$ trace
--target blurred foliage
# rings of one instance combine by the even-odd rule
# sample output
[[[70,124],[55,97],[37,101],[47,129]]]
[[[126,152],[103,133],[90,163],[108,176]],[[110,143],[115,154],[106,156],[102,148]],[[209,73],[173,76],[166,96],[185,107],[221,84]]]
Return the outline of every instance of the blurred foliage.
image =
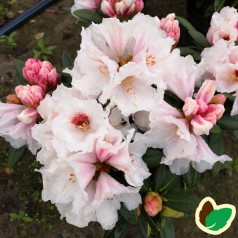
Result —
[[[0,49],[4,52],[8,53],[12,53],[13,49],[16,48],[17,44],[16,45],[15,37],[16,33],[14,32],[12,32],[9,36],[5,35],[0,36]]]
[[[45,42],[43,37],[42,37],[38,39],[36,47],[33,50],[34,55],[33,58],[36,58],[41,59],[47,61],[49,56],[52,55],[53,51],[57,46],[54,45],[46,46]]]

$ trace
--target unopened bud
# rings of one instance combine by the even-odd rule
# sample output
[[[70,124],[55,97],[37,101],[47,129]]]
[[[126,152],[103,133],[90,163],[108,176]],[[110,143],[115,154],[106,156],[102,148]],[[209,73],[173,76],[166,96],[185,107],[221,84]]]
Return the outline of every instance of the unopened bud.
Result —
[[[177,42],[179,41],[180,35],[180,30],[179,23],[175,18],[175,14],[173,13],[168,15],[167,14],[166,18],[162,18],[160,24],[160,28],[166,32],[167,36],[171,37],[173,39]]]
[[[24,105],[30,106],[36,108],[44,98],[45,96],[45,94],[40,86],[35,85],[29,86],[31,85],[24,85],[26,86],[20,85],[16,87],[15,90],[17,96],[21,101]]]
[[[152,217],[156,216],[162,209],[162,200],[158,193],[152,192],[148,192],[145,198],[144,203],[144,208],[148,215]]]
[[[22,104],[20,100],[17,96],[16,94],[9,94],[6,99],[7,101],[7,103],[16,104],[20,104],[21,105]]]
[[[218,94],[214,96],[213,97],[209,103],[210,104],[220,104],[224,105],[224,104],[226,100],[226,99],[225,95],[221,94]]]

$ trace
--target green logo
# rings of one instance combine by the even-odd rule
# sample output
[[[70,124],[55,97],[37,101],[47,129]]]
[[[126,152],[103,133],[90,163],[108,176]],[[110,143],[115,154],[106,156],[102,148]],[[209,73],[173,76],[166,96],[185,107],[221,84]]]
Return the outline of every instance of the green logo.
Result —
[[[209,234],[216,235],[218,235],[222,233],[227,230],[230,226],[235,217],[236,213],[236,209],[235,206],[228,204],[217,205],[215,201],[210,197],[205,197],[200,203],[196,211],[195,216],[195,220],[198,227],[203,231]]]

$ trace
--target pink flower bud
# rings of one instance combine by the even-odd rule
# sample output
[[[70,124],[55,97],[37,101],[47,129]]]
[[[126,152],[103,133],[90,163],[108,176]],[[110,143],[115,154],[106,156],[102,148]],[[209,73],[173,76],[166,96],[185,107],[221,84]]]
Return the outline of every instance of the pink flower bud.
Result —
[[[15,88],[15,91],[17,96],[23,104],[28,106],[36,108],[39,104],[44,98],[45,97],[45,93],[43,92],[42,88],[36,85],[31,86],[29,85],[25,85],[27,86],[20,85]]]
[[[26,80],[27,80],[30,85],[32,85],[37,84],[35,83],[39,81],[39,73],[42,63],[40,60],[32,58],[31,58],[27,60],[23,69],[23,75]]]
[[[162,18],[160,24],[160,28],[166,32],[167,36],[171,37],[172,38],[177,42],[179,41],[180,35],[180,30],[179,23],[176,19],[175,21],[175,14],[173,13],[168,15],[167,14],[166,18]]]
[[[19,120],[24,123],[27,124],[29,124],[36,121],[36,120],[39,116],[39,115],[36,109],[34,108],[27,108],[25,109],[21,112],[21,113],[17,115],[18,120]]]
[[[104,14],[110,17],[119,17],[128,16],[134,13],[135,12],[141,12],[144,6],[143,0],[103,0],[101,4],[101,9]]]
[[[156,216],[162,209],[162,200],[158,193],[152,192],[148,192],[145,198],[144,203],[144,208],[148,215],[152,217]]]
[[[224,104],[226,100],[226,99],[225,95],[221,94],[218,94],[214,96],[209,103],[210,104],[220,104],[224,105]]]
[[[20,100],[16,95],[17,94],[12,94],[8,95],[6,99],[7,101],[7,103],[16,104],[20,104],[21,105],[22,104]]]
[[[37,85],[41,87],[45,92],[55,89],[60,80],[60,76],[50,62],[45,61],[43,62],[37,59],[28,59],[23,70],[23,75],[29,83],[31,85]]]

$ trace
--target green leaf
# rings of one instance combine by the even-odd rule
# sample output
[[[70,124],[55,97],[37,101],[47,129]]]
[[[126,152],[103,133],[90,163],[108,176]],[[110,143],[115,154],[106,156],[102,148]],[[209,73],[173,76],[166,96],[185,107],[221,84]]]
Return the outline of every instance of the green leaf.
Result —
[[[143,237],[143,238],[147,238],[150,234],[151,230],[144,215],[142,213],[138,218],[138,226],[140,230]]]
[[[37,41],[37,45],[40,49],[44,49],[45,47],[44,38],[43,37],[39,38],[39,40]]]
[[[215,0],[214,5],[214,10],[216,11],[220,11],[224,4],[226,0]]]
[[[88,22],[101,23],[102,21],[102,17],[95,12],[92,11],[87,9],[82,9],[78,10],[72,13],[76,16],[83,20],[90,21]]]
[[[164,201],[165,206],[167,206],[175,210],[186,213],[191,213],[195,211],[199,203],[199,199],[196,196],[190,195],[185,191],[177,191],[175,192],[173,191],[169,193],[166,196],[167,201]]]
[[[142,188],[140,190],[140,194],[146,193],[150,191],[151,189],[151,181],[150,177],[148,178],[145,180],[144,180]]]
[[[194,59],[199,61],[201,58],[200,53],[197,51],[188,47],[179,47],[179,49],[181,53],[182,56],[192,55],[192,56]]]
[[[10,218],[11,220],[15,220],[19,219],[19,215],[15,213],[9,213]]]
[[[9,148],[8,155],[8,166],[10,167],[14,167],[15,164],[21,159],[25,152],[26,152],[27,148],[28,147],[24,146],[18,149],[16,149],[12,147]]]
[[[214,210],[206,217],[205,221],[205,225],[208,229],[213,231],[217,231],[221,229],[226,225],[232,214],[232,209],[228,208],[220,208],[222,209]]]
[[[203,48],[209,47],[210,45],[208,41],[204,35],[198,31],[194,30],[191,30],[187,32],[189,33],[189,34],[196,43]]]
[[[161,226],[160,233],[161,238],[175,238],[175,234],[172,221],[170,221],[172,220],[167,218],[165,221],[164,225],[162,228]]]
[[[217,134],[223,133],[222,132],[222,131],[220,127],[218,125],[214,125],[210,131],[210,133]]]
[[[26,223],[32,222],[34,220],[31,218],[26,216],[22,218],[21,217],[22,221],[24,221]]]
[[[196,31],[196,30],[192,24],[188,21],[182,17],[178,16],[176,16],[176,17],[180,24],[184,26],[188,31]]]
[[[15,66],[16,73],[15,78],[15,82],[14,82],[16,86],[19,85],[26,85],[27,83],[26,79],[23,76],[22,70],[25,64],[23,61],[17,59],[13,59],[15,60],[13,61]]]
[[[63,67],[70,69],[72,69],[74,65],[74,63],[70,56],[67,52],[63,52],[62,55],[62,63]]]
[[[224,154],[225,152],[225,145],[223,133],[219,134],[210,134],[209,137],[209,146],[215,154],[219,156]]]
[[[212,176],[217,176],[219,174],[223,167],[223,164],[220,162],[216,162],[212,168],[211,172]]]
[[[196,184],[199,173],[195,170],[193,169],[195,168],[190,167],[189,171],[185,174],[182,176],[183,180],[187,186],[189,188],[193,188]]]
[[[181,177],[174,174],[170,172],[170,170],[167,166],[163,165],[160,165],[156,170],[154,174],[154,180],[153,178],[154,184],[153,191],[157,192],[162,195],[163,195],[169,191],[172,190],[176,191],[182,189]]]
[[[128,227],[128,223],[122,219],[119,219],[115,226],[112,230],[106,230],[104,233],[104,234],[103,238],[123,238],[125,235]]]
[[[160,162],[163,156],[163,153],[158,149],[149,148],[143,156],[143,159],[144,161],[147,165],[149,169],[151,169],[155,167],[160,164]]]
[[[137,224],[138,217],[137,215],[137,211],[136,209],[131,211],[130,211],[123,205],[122,204],[121,208],[118,213],[119,213],[122,218],[129,223],[133,225]]]
[[[217,124],[224,130],[238,130],[238,115],[234,116],[226,115],[221,118],[221,119],[217,121]]]

